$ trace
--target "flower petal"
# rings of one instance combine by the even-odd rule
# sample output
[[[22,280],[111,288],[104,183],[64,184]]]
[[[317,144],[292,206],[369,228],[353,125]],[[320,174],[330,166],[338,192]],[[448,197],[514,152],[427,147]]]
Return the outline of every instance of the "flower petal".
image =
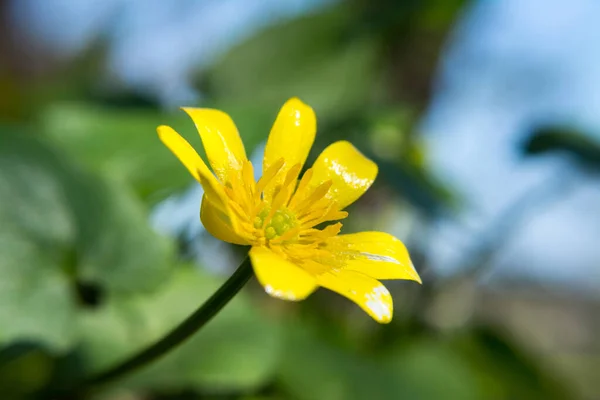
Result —
[[[246,245],[249,243],[236,233],[229,215],[229,213],[223,211],[209,200],[206,195],[204,195],[202,201],[200,213],[200,218],[205,228],[210,234],[216,238],[226,242],[241,245]]]
[[[356,303],[374,319],[380,323],[387,323],[391,321],[393,313],[393,305],[392,298],[389,292],[380,282],[375,279],[360,273],[354,271],[344,270],[338,271],[332,270],[318,276],[317,280],[319,285],[342,295]]]
[[[201,183],[205,191],[205,196],[209,197],[212,203],[218,207],[220,211],[226,211],[227,207],[226,204],[225,195],[221,186],[212,173],[201,158],[187,141],[169,126],[159,126],[157,129],[160,139],[180,160],[189,171],[195,179]]]
[[[282,299],[295,301],[304,299],[317,289],[316,279],[311,275],[293,263],[283,258],[267,248],[254,246],[249,253],[256,276],[259,281],[263,286],[268,294],[274,297]]]
[[[343,258],[348,258],[345,269],[359,272],[376,279],[402,279],[413,280],[421,283],[421,280],[410,259],[407,249],[400,240],[389,234],[382,232],[362,232],[353,234],[339,235],[328,240],[327,246],[332,252],[337,253]]]
[[[164,144],[175,154],[194,177],[197,180],[201,183],[205,191],[202,204],[200,217],[207,230],[214,236],[225,241],[238,244],[248,244],[235,233],[234,222],[229,217],[230,213],[225,194],[222,187],[215,177],[200,157],[189,143],[175,131],[171,127],[165,126],[159,126],[157,129],[159,137]]]
[[[223,184],[227,181],[227,174],[230,169],[241,170],[243,162],[247,160],[245,149],[236,127],[230,116],[221,111],[213,109],[191,108],[182,108],[192,119],[197,129],[202,140],[205,151],[210,164],[215,174]]]
[[[338,203],[339,209],[343,209],[358,199],[371,185],[375,179],[378,171],[377,165],[361,153],[350,143],[346,141],[338,141],[327,147],[318,157],[313,167],[313,175],[311,181],[311,186],[316,186],[325,181],[330,180],[334,183],[329,190],[327,196]]]
[[[285,164],[284,168],[287,170],[297,164],[303,165],[307,158],[314,141],[316,133],[316,118],[313,109],[297,98],[290,98],[281,109],[272,128],[266,145],[263,163],[263,171],[265,171],[281,158],[285,159]]]
[[[157,128],[157,131],[160,139],[175,155],[188,170],[196,180],[200,181],[199,172],[206,174],[211,174],[211,173],[205,163],[191,145],[171,127],[162,125]]]

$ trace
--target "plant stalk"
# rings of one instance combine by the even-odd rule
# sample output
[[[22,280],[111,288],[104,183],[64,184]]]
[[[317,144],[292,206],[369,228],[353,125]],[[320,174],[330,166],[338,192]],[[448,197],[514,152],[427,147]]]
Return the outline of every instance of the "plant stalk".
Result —
[[[164,337],[138,353],[111,368],[84,380],[83,387],[88,389],[122,377],[156,360],[184,342],[198,331],[218,313],[240,290],[249,280],[253,273],[249,257],[247,257],[229,279],[207,300],[191,315]]]

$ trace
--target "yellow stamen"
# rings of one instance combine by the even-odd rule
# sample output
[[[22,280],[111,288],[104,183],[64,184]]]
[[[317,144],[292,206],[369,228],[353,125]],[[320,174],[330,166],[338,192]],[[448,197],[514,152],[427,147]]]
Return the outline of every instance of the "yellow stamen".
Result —
[[[281,169],[285,163],[284,159],[281,158],[267,169],[256,185],[257,194],[261,194]]]
[[[294,195],[290,201],[288,206],[293,209],[298,201],[305,197],[304,193],[309,184],[311,179],[313,175],[313,169],[308,169],[304,174],[302,178],[299,183]]]
[[[314,189],[312,193],[303,200],[302,200],[298,206],[294,207],[295,211],[299,214],[306,211],[310,209],[314,203],[323,198],[327,193],[333,184],[331,180],[329,180],[322,183]]]

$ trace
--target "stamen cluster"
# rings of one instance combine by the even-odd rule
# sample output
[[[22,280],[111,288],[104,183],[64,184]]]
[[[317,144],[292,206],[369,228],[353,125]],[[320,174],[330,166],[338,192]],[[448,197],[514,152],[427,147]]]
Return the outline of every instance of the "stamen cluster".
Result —
[[[325,181],[316,186],[311,185],[312,169],[307,170],[298,182],[301,165],[295,165],[290,168],[285,168],[285,160],[281,159],[269,167],[256,183],[254,179],[253,167],[250,161],[245,161],[239,173],[230,173],[228,182],[224,185],[228,200],[228,204],[234,215],[231,222],[237,232],[253,245],[264,245],[285,252],[295,245],[311,248],[316,248],[328,238],[337,235],[341,229],[342,223],[331,224],[322,229],[314,228],[320,224],[345,218],[347,213],[340,210],[335,201],[326,196],[333,182]]]

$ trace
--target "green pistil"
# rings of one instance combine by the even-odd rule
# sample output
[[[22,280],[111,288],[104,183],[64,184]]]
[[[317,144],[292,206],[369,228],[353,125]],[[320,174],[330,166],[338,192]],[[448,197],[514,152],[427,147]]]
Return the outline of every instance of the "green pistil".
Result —
[[[270,240],[275,238],[277,235],[276,230],[271,226],[270,226],[265,229],[265,237]]]
[[[253,222],[253,225],[255,229],[259,229],[263,227],[265,219],[269,214],[270,210],[268,207],[260,211],[260,212],[255,218]]]
[[[287,210],[283,209],[275,212],[269,223],[265,228],[265,237],[269,240],[273,239],[278,236],[281,236],[292,228],[295,224],[295,220],[292,214]],[[262,220],[261,223],[265,223]]]

